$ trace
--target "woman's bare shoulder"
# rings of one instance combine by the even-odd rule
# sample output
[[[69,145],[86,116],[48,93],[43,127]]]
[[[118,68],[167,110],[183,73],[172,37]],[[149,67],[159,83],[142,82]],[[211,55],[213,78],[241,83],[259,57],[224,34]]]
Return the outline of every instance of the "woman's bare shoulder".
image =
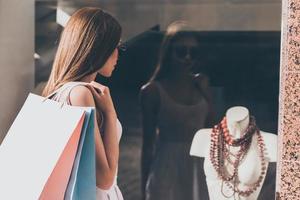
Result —
[[[95,107],[95,103],[93,97],[93,95],[90,89],[86,86],[85,86],[80,85],[73,88],[70,93],[70,100],[72,105],[75,106],[91,107]]]

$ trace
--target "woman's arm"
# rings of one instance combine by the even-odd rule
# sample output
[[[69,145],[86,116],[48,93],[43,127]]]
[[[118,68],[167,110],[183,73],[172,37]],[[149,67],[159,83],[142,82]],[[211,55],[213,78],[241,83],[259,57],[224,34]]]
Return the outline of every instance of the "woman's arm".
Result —
[[[114,181],[116,173],[118,163],[119,155],[119,147],[117,135],[117,117],[110,98],[109,90],[105,91],[101,95],[96,92],[92,87],[88,88],[84,86],[77,86],[71,91],[70,98],[72,105],[76,106],[93,107],[98,107],[99,102],[103,103],[102,104],[102,111],[104,118],[104,133],[102,138],[100,132],[99,126],[101,122],[101,119],[96,119],[96,113],[95,116],[95,127],[94,131],[95,141],[96,165],[96,174],[97,186],[102,189],[109,189],[112,185]]]
[[[141,160],[142,184],[142,195],[145,199],[145,190],[146,184],[149,174],[154,154],[154,148],[156,136],[157,120],[157,115],[159,108],[160,101],[159,98],[159,93],[155,85],[150,83],[142,87],[140,94],[140,100],[142,111],[143,134],[143,140]]]

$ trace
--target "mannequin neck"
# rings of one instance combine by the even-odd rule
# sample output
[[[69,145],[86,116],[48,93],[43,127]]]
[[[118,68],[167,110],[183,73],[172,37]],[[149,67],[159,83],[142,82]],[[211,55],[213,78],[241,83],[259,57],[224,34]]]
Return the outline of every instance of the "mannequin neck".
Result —
[[[233,137],[234,139],[242,137],[245,133],[249,125],[249,119],[250,121],[249,112],[245,107],[234,107],[230,109],[229,109],[226,114],[227,126],[229,132]]]

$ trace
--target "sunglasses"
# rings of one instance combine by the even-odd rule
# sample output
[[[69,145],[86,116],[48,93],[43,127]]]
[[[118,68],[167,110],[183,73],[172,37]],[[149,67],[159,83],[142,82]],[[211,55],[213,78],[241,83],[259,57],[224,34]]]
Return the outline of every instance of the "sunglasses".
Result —
[[[180,46],[176,46],[173,48],[176,56],[180,59],[185,59],[185,58],[188,54],[192,60],[194,60],[198,58],[200,51],[199,52],[199,47],[193,46],[195,47]]]

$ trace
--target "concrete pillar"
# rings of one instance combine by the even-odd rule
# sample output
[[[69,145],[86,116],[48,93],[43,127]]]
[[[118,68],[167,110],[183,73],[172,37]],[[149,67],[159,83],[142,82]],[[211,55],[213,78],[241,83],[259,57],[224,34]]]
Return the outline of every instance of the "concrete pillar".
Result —
[[[15,0],[0,0],[0,144],[28,94],[32,89],[34,85],[34,5],[34,0],[27,0],[23,1]]]

